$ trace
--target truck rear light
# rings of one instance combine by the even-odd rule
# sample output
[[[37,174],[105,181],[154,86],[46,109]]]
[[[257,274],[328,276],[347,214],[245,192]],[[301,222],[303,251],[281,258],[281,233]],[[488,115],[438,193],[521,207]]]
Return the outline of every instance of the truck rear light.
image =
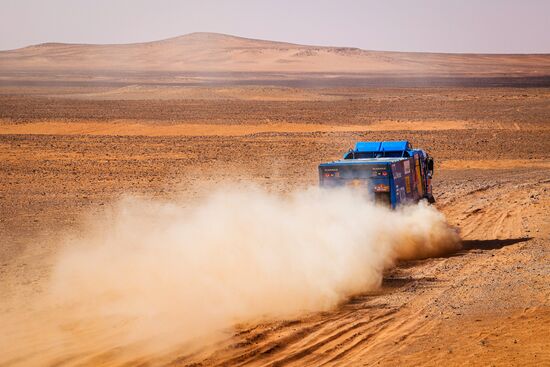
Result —
[[[390,189],[389,185],[382,184],[378,184],[374,186],[374,191],[377,192],[389,192],[390,190]]]

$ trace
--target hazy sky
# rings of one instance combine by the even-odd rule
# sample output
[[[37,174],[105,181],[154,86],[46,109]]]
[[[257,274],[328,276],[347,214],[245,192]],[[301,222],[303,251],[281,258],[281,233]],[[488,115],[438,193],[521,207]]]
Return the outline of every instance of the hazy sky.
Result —
[[[332,1],[316,0],[226,0],[47,0],[0,0],[0,49],[11,49],[44,42],[100,43],[124,43],[156,40],[198,31],[217,32],[247,37],[316,45],[350,46],[376,50],[509,53],[550,53],[550,0],[336,0]]]

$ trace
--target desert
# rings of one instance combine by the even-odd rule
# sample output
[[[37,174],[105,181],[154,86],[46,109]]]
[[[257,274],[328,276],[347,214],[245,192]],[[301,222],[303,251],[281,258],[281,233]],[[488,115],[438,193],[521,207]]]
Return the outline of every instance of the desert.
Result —
[[[127,45],[43,44],[0,53],[0,323],[0,365],[165,365],[169,366],[428,365],[549,365],[550,355],[550,54],[504,55],[374,52],[351,48],[306,46],[208,33],[196,33],[162,41]],[[356,141],[406,140],[429,151],[436,161],[433,189],[436,205],[405,213],[358,207],[359,216],[339,202],[353,203],[352,197],[318,196],[318,164],[340,158]],[[448,223],[453,234],[440,235],[453,245],[443,251],[408,257],[392,255],[374,262],[383,251],[376,243],[441,241],[421,224],[432,221],[434,227]],[[315,227],[309,218],[336,223],[333,232],[343,236],[335,250],[324,239],[334,234]],[[361,255],[361,243],[371,243],[375,252]],[[418,229],[416,237],[401,229],[406,225]],[[176,246],[182,238],[198,240]],[[97,293],[101,286],[113,293]],[[354,228],[369,228],[355,234]]]

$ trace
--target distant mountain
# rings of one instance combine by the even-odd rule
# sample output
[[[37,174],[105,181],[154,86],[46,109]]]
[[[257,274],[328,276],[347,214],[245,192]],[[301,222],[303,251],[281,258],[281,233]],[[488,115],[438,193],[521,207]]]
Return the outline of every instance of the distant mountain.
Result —
[[[186,35],[154,42],[114,45],[48,43],[0,52],[0,72],[23,71],[161,71],[186,72],[291,72],[302,73],[309,72],[448,76],[453,75],[476,76],[550,76],[550,54],[510,55],[474,54],[412,53],[401,52],[369,51],[355,48],[310,46],[245,38],[213,33],[193,33]]]

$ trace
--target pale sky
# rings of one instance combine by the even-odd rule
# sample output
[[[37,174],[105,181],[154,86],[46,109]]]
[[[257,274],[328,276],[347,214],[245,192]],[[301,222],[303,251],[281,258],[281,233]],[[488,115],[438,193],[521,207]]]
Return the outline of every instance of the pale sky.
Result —
[[[217,32],[246,37],[315,45],[344,46],[375,50],[492,53],[550,53],[550,0],[336,0],[332,1],[316,0],[226,0],[46,0],[0,0],[0,50],[11,49],[46,42],[93,43],[125,43],[157,40],[194,32]]]

